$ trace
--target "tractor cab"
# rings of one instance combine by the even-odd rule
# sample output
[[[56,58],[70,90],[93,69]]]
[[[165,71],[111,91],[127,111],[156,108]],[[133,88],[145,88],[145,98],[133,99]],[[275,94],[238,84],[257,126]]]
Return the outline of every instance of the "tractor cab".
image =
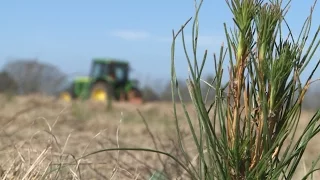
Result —
[[[103,95],[99,96],[102,99],[106,99],[106,93],[118,100],[125,100],[132,99],[135,97],[141,98],[141,93],[138,89],[138,85],[137,81],[129,79],[129,63],[124,61],[116,60],[94,59],[92,63],[92,66],[90,74],[92,90],[92,92],[95,92],[96,86],[98,90],[99,89],[106,88],[100,91]],[[97,94],[93,93],[91,94]],[[99,97],[98,96],[93,97]]]
[[[128,80],[129,65],[127,62],[117,61],[116,61],[95,60],[94,59],[92,66],[90,77],[95,80],[100,80],[102,79],[107,80],[113,82],[115,86],[120,86],[125,84]]]

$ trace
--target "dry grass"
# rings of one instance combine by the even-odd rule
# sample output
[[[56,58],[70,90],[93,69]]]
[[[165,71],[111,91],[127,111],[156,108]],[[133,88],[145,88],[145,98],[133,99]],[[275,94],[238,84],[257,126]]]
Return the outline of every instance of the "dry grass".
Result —
[[[183,173],[173,161],[162,155],[144,152],[127,152],[123,151],[103,152],[79,159],[82,155],[105,148],[120,147],[134,147],[157,148],[170,152],[175,151],[176,137],[171,103],[148,103],[137,107],[126,104],[114,104],[113,112],[106,112],[104,106],[97,104],[76,102],[72,104],[58,102],[46,97],[35,96],[23,97],[16,97],[10,100],[1,95],[0,104],[0,118],[1,122],[0,143],[0,176],[4,179],[148,179],[155,171],[159,171],[163,168],[170,175],[170,179],[174,179]],[[315,158],[320,149],[316,137],[308,147],[304,162],[294,178],[300,179]],[[304,112],[303,116],[306,120],[299,127],[303,128],[311,117],[312,113]],[[194,147],[189,147],[192,158],[196,156]],[[147,127],[136,109],[139,109],[148,125]],[[185,137],[187,143],[190,135],[186,133]],[[193,111],[192,106],[188,106],[189,112]],[[182,111],[179,118],[184,118]],[[196,114],[191,114],[194,118]]]

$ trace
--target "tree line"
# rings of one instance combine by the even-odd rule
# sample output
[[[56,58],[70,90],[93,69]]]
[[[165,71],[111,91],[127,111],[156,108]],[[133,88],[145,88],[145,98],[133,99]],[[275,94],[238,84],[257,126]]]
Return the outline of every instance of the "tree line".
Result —
[[[41,62],[36,59],[22,59],[20,60],[14,60],[9,62],[5,64],[0,74],[0,92],[10,92],[16,94],[22,95],[26,95],[36,93],[40,93],[48,95],[51,95],[57,92],[58,89],[65,83],[67,79],[67,75],[54,65],[47,63]]]
[[[17,59],[5,64],[0,75],[0,92],[9,92],[22,95],[26,95],[35,93],[39,93],[47,95],[53,95],[60,91],[68,82],[68,75],[63,72],[57,67],[53,65],[48,63],[42,62],[36,59]],[[164,86],[163,91],[159,92],[152,88],[152,84],[147,85],[141,88],[142,91],[147,102],[148,101],[171,101],[172,97],[170,89],[172,88],[169,80]],[[179,79],[179,84],[181,93],[184,100],[186,101],[190,101],[189,92],[185,82]],[[211,81],[210,76],[206,80]],[[176,96],[179,101],[178,94],[177,96]],[[204,91],[206,90],[204,87]]]
[[[5,64],[0,74],[0,93],[10,92],[14,94],[25,95],[39,93],[46,95],[55,95],[69,83],[68,80],[69,78],[67,74],[63,72],[57,67],[51,64],[40,61],[36,59],[16,59]],[[164,83],[161,91],[157,90],[154,87],[152,83],[140,87],[145,100],[149,102],[156,101],[172,101],[171,82],[169,81]],[[320,96],[319,85],[315,85],[311,88],[312,90],[306,95],[305,107],[309,109],[320,107],[320,103],[315,97]],[[207,83],[213,83],[213,75],[209,75],[203,79],[202,94],[204,99],[208,99],[208,102],[212,102],[215,92]],[[184,102],[189,102],[191,101],[186,81],[180,79],[178,81],[180,94]],[[175,92],[176,101],[180,101],[178,94],[178,92]]]

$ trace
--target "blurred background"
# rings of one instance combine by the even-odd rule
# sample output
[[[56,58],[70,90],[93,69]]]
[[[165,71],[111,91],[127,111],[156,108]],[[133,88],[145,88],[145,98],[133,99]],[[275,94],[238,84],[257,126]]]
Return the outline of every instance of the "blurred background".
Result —
[[[138,80],[144,97],[148,101],[171,101],[170,77],[172,29],[177,31],[185,21],[194,15],[194,1],[178,0],[149,1],[145,0],[133,1],[126,0],[106,1],[101,0],[91,1],[62,0],[50,1],[31,0],[25,1],[12,0],[2,2],[0,8],[0,66],[1,70],[0,83],[0,90],[3,92],[9,89],[14,89],[16,93],[21,94],[41,93],[48,95],[55,95],[60,89],[68,84],[76,76],[88,76],[93,58],[116,58],[128,61],[132,69],[129,76]],[[204,80],[211,81],[214,74],[213,53],[219,53],[220,46],[225,40],[223,22],[231,29],[233,22],[230,11],[224,0],[206,0],[200,13],[199,52],[198,57],[200,61],[204,51],[208,50],[207,65],[204,70]],[[287,15],[287,21],[291,26],[293,34],[296,38],[313,3],[313,0],[299,1],[295,0],[291,4],[291,9]],[[187,63],[180,38],[178,38],[176,49],[176,69],[184,99],[188,100],[189,95],[185,82],[189,75]],[[320,96],[319,83],[314,83],[308,95],[306,107],[314,108],[320,106],[320,102],[316,97]],[[191,53],[192,40],[191,23],[186,28],[185,32],[188,49]],[[314,11],[314,20],[315,24],[311,29],[311,35],[315,32],[319,23],[319,7]],[[225,59],[225,73],[228,67],[228,59]],[[315,57],[320,58],[320,53],[316,52]],[[310,65],[310,67],[315,65],[316,58]],[[320,76],[319,70],[316,71],[316,77]],[[308,78],[303,76],[302,83]],[[204,85],[204,92],[208,89]]]

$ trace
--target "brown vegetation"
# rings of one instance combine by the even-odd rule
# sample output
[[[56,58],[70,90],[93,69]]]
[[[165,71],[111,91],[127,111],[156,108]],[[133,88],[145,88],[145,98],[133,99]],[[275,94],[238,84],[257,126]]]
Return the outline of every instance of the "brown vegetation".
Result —
[[[149,179],[154,172],[163,170],[173,180],[184,172],[166,156],[149,152],[125,151],[102,152],[81,158],[83,155],[106,148],[127,147],[135,147],[156,148],[173,153],[176,149],[176,134],[172,112],[172,107],[170,103],[148,103],[137,107],[129,104],[114,104],[113,112],[106,112],[104,106],[88,102],[74,102],[73,104],[60,102],[48,97],[32,96],[16,97],[10,100],[1,95],[0,117],[1,121],[0,145],[1,175],[3,179],[42,179],[73,179],[109,179],[113,176],[117,179]],[[310,166],[319,148],[316,141],[312,141],[303,160],[306,164],[306,168]],[[194,147],[187,144],[190,134],[184,134],[186,145],[190,151],[191,158],[196,157]],[[306,119],[310,119],[310,115],[306,110],[303,115]],[[298,174],[305,174],[303,163]],[[308,122],[303,121],[300,127],[304,127]],[[193,111],[192,106],[188,106],[189,112]],[[180,119],[185,118],[180,112]],[[193,119],[195,120],[195,114],[191,113]]]

